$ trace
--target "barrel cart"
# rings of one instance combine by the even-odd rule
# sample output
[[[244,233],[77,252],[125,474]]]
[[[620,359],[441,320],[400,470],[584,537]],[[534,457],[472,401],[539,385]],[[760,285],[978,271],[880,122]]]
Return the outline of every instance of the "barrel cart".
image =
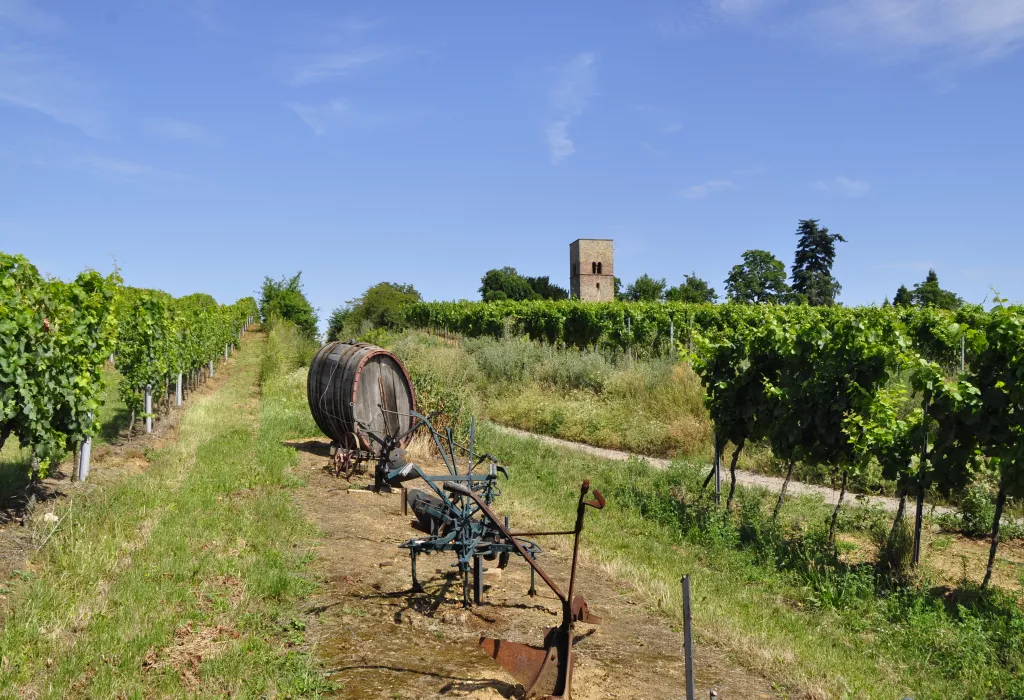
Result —
[[[353,473],[365,471],[367,465],[380,457],[381,443],[370,438],[371,433],[380,436],[402,436],[398,447],[403,447],[408,443],[415,420],[411,414],[417,409],[412,381],[402,364],[392,353],[375,345],[350,341],[331,342],[321,347],[312,360],[307,381],[307,398],[313,418],[324,434],[331,438],[332,465],[336,474],[350,478]]]

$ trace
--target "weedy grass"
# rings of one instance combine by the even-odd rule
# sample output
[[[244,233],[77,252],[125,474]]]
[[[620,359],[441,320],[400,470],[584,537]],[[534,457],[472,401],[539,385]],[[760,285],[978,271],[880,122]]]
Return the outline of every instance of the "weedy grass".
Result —
[[[177,441],[151,453],[147,470],[58,505],[56,512],[61,521],[35,558],[27,581],[14,586],[0,636],[0,695],[122,697],[238,695],[243,697],[319,695],[330,687],[302,647],[302,634],[287,622],[299,616],[298,600],[315,586],[305,568],[317,535],[298,513],[289,492],[297,483],[288,468],[297,457],[281,440],[311,432],[309,415],[299,416],[285,397],[297,391],[291,365],[284,361],[263,376],[262,394],[256,383],[268,348],[289,341],[273,337],[269,342],[251,333],[219,390],[192,398],[181,421]]]
[[[709,458],[712,442],[711,425],[703,405],[703,388],[690,367],[667,358],[636,359],[624,353],[557,348],[517,337],[467,339],[455,346],[423,333],[410,332],[391,340],[393,349],[409,367],[423,402],[463,414],[473,413],[515,427],[593,445],[651,455]],[[750,454],[763,458],[763,451],[752,450]]]
[[[1015,598],[1000,591],[982,593],[967,583],[949,595],[931,591],[926,580],[902,585],[867,564],[847,564],[827,541],[827,507],[817,499],[794,498],[787,502],[780,523],[770,518],[771,495],[759,490],[738,488],[738,513],[728,514],[700,492],[704,469],[677,462],[670,470],[656,470],[641,461],[614,462],[508,435],[485,426],[480,434],[487,448],[512,466],[512,475],[498,508],[543,527],[561,527],[571,520],[580,482],[586,477],[607,496],[608,505],[601,513],[589,512],[584,535],[585,560],[632,582],[650,605],[674,617],[680,617],[679,579],[684,572],[692,575],[697,643],[723,647],[741,664],[758,670],[796,694],[813,697],[1024,698],[1024,616]],[[870,510],[841,524],[841,529],[862,530],[875,527]],[[586,572],[584,568],[579,589],[586,595]]]

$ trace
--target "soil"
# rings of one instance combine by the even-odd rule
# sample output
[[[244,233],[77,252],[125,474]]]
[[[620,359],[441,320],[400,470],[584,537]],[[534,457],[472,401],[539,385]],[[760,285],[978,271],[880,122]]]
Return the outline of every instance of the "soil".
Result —
[[[309,636],[335,684],[338,698],[520,698],[523,688],[477,646],[482,635],[540,646],[546,628],[559,624],[560,602],[538,577],[538,596],[528,597],[529,567],[516,557],[500,574],[485,574],[485,603],[467,610],[462,607],[462,583],[450,555],[438,554],[418,559],[418,574],[424,593],[412,593],[408,554],[397,545],[421,534],[401,511],[401,492],[378,494],[366,490],[372,479],[367,474],[347,480],[327,472],[328,444],[326,437],[289,442],[300,454],[300,471],[308,485],[297,490],[297,499],[308,517],[323,533],[315,566],[325,585],[310,605]],[[683,698],[685,685],[681,633],[665,618],[633,601],[633,585],[611,577],[582,558],[578,575],[578,591],[585,596],[592,613],[604,618],[599,625],[578,624],[573,693],[575,700],[606,698]],[[696,685],[701,698],[714,688],[722,698],[782,698],[769,680],[738,666],[718,650],[698,646],[695,653]],[[539,561],[557,583],[567,582],[571,560],[571,539],[548,537]],[[417,457],[416,462],[428,472],[442,473],[442,464]],[[567,520],[573,517],[575,504],[567,504]]]

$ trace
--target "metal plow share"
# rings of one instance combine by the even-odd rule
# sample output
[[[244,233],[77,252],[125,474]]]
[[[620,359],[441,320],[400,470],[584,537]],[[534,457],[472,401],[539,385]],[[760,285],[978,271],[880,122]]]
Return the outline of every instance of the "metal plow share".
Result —
[[[580,540],[586,507],[601,509],[605,506],[605,498],[595,489],[593,493],[594,500],[585,500],[590,487],[589,481],[584,481],[581,486],[575,525],[573,531],[557,532],[511,533],[475,493],[458,483],[447,483],[445,489],[474,500],[485,517],[490,520],[508,542],[512,543],[516,550],[560,600],[562,605],[562,624],[548,630],[540,647],[486,637],[480,639],[480,647],[525,687],[527,698],[563,699],[569,700],[575,656],[573,649],[574,625],[577,621],[593,624],[599,623],[601,618],[591,614],[582,596],[574,596]],[[564,592],[518,541],[519,536],[574,535],[574,543],[572,563],[568,591]]]

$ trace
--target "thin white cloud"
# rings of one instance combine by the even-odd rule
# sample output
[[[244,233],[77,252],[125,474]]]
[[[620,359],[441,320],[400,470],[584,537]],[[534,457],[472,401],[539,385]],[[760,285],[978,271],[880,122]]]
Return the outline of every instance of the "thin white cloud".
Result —
[[[568,133],[569,120],[561,120],[549,123],[546,132],[547,141],[552,163],[557,164],[574,153],[575,149],[573,141],[569,138]]]
[[[681,193],[684,198],[691,199],[704,199],[714,194],[730,190],[735,189],[736,185],[733,181],[725,179],[714,179],[685,188]]]
[[[151,133],[171,139],[203,143],[209,141],[209,134],[203,127],[189,122],[167,118],[147,120],[144,124],[145,129]]]
[[[383,23],[383,18],[377,18],[368,20],[356,17],[344,17],[337,20],[336,25],[341,29],[348,34],[361,34],[377,27]]]
[[[575,146],[568,132],[571,122],[582,115],[587,109],[592,99],[597,93],[597,56],[591,52],[583,52],[575,56],[558,69],[556,81],[549,94],[549,99],[554,115],[546,127],[546,136],[551,162],[556,165],[575,152]]]
[[[848,45],[868,44],[868,48],[879,45],[897,50],[915,53],[932,50],[946,50],[969,55],[978,60],[988,60],[1018,49],[1024,40],[1024,3],[1019,0],[846,0],[842,2],[833,1],[811,13],[810,17],[814,23]]]
[[[103,118],[101,111],[92,106],[94,101],[86,82],[73,66],[56,55],[22,46],[17,46],[0,51],[0,102],[38,112],[58,122],[76,127],[93,136],[99,131]]]
[[[318,136],[322,136],[338,126],[349,128],[383,128],[404,126],[425,116],[428,112],[412,110],[385,112],[374,112],[358,108],[341,99],[333,99],[323,104],[314,104],[294,102],[287,102],[284,106],[293,112]]]
[[[852,198],[864,196],[871,190],[871,185],[865,181],[852,179],[844,176],[838,176],[831,180],[820,180],[815,183],[815,188],[821,191],[839,194]]]
[[[403,50],[392,47],[375,47],[371,46],[342,51],[317,53],[303,56],[294,60],[288,71],[287,81],[293,85],[301,86],[335,79],[349,75],[373,65],[392,59],[401,54]]]
[[[340,100],[332,100],[325,105],[311,105],[292,102],[286,103],[286,107],[294,112],[317,136],[323,136],[327,131],[328,125],[339,120],[350,111],[348,105]]]
[[[221,0],[186,0],[181,6],[184,13],[200,32],[207,33],[221,33],[227,31],[228,26],[223,17],[222,13]]]
[[[708,0],[708,6],[720,17],[731,21],[744,22],[785,38],[810,37],[828,47],[838,47],[890,58],[913,57],[930,52],[981,63],[1008,54],[1024,45],[1024,1],[1015,0],[796,0]]]
[[[0,25],[6,24],[31,34],[54,34],[66,31],[66,26],[63,20],[58,16],[40,9],[30,0],[0,0]]]
[[[80,159],[80,163],[97,170],[123,175],[130,176],[149,174],[156,172],[152,167],[130,161],[94,155],[90,155]]]
[[[763,8],[769,4],[769,0],[713,0],[713,5],[721,12],[732,17],[743,18],[750,16]]]

